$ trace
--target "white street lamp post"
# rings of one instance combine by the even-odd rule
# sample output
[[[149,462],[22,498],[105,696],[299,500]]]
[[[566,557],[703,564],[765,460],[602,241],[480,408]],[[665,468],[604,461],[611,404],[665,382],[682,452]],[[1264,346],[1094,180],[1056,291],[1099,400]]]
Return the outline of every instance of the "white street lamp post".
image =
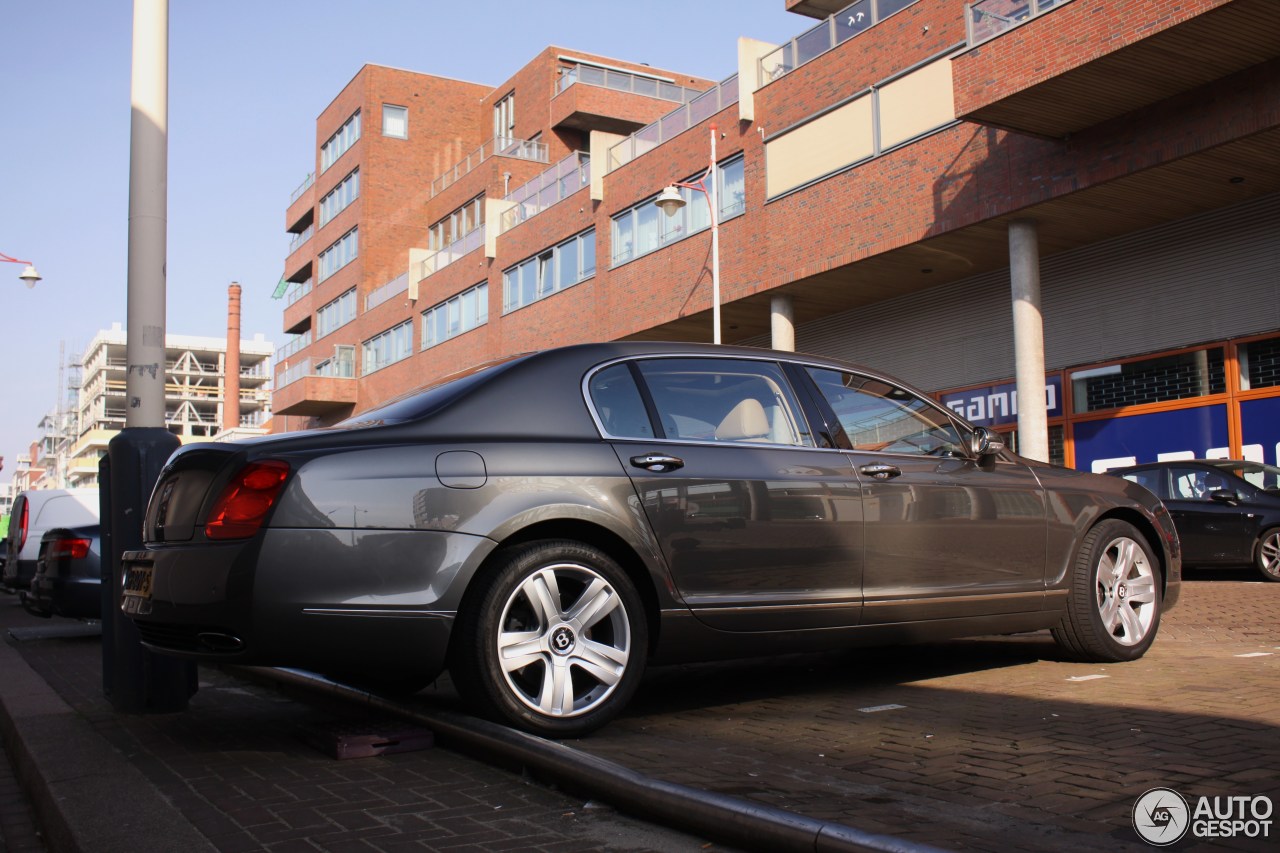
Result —
[[[712,249],[713,343],[721,344],[721,330],[720,267],[716,163],[717,130],[715,124],[710,124],[710,162],[707,172],[695,182],[676,182],[664,188],[654,203],[668,216],[674,216],[686,203],[678,188],[685,188],[702,192],[707,200],[710,214]]]

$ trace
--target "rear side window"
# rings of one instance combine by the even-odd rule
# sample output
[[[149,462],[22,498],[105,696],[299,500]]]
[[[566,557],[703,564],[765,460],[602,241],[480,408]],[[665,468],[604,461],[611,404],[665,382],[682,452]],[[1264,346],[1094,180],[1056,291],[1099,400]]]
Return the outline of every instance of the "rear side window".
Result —
[[[1158,469],[1152,469],[1127,473],[1123,475],[1123,479],[1136,483],[1144,487],[1163,500],[1170,498],[1166,484],[1165,471]]]
[[[610,436],[633,438],[654,438],[654,432],[639,390],[629,369],[626,364],[616,364],[598,372],[591,377],[588,390],[595,410],[605,433]]]
[[[718,442],[738,442],[794,446],[813,446],[813,440],[790,385],[780,367],[773,362],[712,358],[641,359],[637,363],[660,419],[663,432],[667,439]]]

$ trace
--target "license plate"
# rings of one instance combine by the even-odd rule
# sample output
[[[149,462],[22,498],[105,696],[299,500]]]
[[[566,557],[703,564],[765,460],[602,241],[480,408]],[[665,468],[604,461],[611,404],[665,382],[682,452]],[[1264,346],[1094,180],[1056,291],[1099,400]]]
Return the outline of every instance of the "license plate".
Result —
[[[150,610],[150,600],[152,593],[153,568],[149,566],[131,566],[126,569],[122,593],[121,608],[125,614],[143,614]]]

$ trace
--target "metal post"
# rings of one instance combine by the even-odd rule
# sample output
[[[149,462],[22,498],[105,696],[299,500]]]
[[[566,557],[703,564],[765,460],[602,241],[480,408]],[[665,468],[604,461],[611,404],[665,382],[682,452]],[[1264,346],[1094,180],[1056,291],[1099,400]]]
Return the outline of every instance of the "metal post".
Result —
[[[165,428],[164,389],[166,374],[165,341],[165,274],[167,207],[167,94],[168,0],[134,0],[134,14],[128,258],[126,428],[109,443],[108,455],[101,464],[101,523],[106,535],[103,565],[103,689],[115,710],[129,713],[182,711],[196,686],[195,665],[150,653],[142,646],[137,627],[118,608],[124,581],[122,553],[143,547],[143,519],[148,499],[165,461],[181,442]]]
[[[710,163],[707,180],[709,184],[706,189],[710,210],[712,250],[713,321],[713,342],[718,345],[722,342],[721,333],[720,263],[717,185],[718,181],[716,157],[717,143],[717,128],[713,122],[710,126]]]
[[[1010,266],[1015,352],[1015,374],[1018,411],[1018,452],[1027,457],[1041,461],[1049,461],[1045,382],[1044,351],[1037,227],[1032,220],[1016,220],[1009,225]]]

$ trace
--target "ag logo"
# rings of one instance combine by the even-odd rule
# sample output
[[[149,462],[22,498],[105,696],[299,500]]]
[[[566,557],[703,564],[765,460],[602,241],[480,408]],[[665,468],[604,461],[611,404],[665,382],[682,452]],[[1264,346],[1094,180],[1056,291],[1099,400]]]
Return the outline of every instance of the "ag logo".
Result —
[[[1151,789],[1138,798],[1132,811],[1132,822],[1135,830],[1144,841],[1156,846],[1166,846],[1176,843],[1186,834],[1190,821],[1190,811],[1186,800],[1179,794],[1171,789],[1161,787]]]

